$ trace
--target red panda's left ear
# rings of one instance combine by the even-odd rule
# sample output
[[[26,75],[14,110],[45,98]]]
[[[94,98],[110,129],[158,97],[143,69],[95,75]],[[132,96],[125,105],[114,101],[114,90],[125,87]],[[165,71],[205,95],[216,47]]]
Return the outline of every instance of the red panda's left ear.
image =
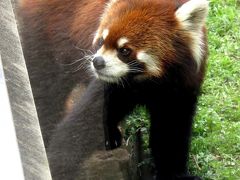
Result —
[[[204,24],[205,23],[208,12],[208,1],[206,0],[190,0],[181,6],[175,13],[176,17],[180,22],[182,25],[184,29],[197,32],[202,29],[202,27]]]

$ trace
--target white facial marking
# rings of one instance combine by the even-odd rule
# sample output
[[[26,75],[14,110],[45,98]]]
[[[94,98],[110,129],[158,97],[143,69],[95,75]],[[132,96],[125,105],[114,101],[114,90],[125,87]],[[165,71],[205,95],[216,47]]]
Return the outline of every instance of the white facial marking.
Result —
[[[110,0],[108,4],[108,6],[111,6],[119,0]]]
[[[121,38],[117,41],[117,43],[119,48],[123,47],[125,44],[129,42],[127,38],[123,37]]]
[[[154,74],[158,75],[161,71],[160,67],[159,69],[159,64],[156,59],[152,56],[143,51],[141,51],[137,53],[137,58],[140,62],[144,63],[147,69],[147,70],[153,74]]]
[[[108,37],[109,31],[108,29],[104,29],[102,35],[104,40],[105,38],[106,40],[107,35]]]
[[[191,34],[192,40],[192,47],[191,47],[194,58],[196,61],[199,69],[203,52],[202,46],[203,47],[202,37],[203,37],[202,29],[205,23],[208,12],[208,6],[209,2],[206,0],[190,0],[184,4],[177,10],[175,14],[177,19],[179,20],[185,30],[186,30]]]
[[[97,32],[96,32],[93,40],[93,44],[95,44],[97,40],[101,35],[100,34],[98,29]],[[108,37],[109,31],[108,29],[104,29],[102,35],[103,39],[106,39],[107,35]]]
[[[105,68],[102,69],[98,71],[97,72],[92,64],[91,66],[94,71],[96,76],[101,79],[108,82],[116,82],[120,80],[120,78],[127,74],[129,72],[129,68],[127,64],[121,61],[117,56],[117,52],[114,50],[105,50],[104,45],[103,47],[99,49],[95,55],[95,57],[100,56],[105,60],[105,64],[106,64]]]
[[[100,35],[99,36],[99,31],[96,31],[93,41],[92,45],[93,44],[95,44]]]

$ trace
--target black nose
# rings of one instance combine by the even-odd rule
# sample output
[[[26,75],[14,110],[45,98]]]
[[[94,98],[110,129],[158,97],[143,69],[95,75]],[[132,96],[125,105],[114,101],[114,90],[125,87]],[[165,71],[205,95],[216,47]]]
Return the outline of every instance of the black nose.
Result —
[[[105,61],[101,56],[97,56],[99,57],[95,57],[93,60],[93,63],[94,67],[98,70],[103,69],[105,66]]]

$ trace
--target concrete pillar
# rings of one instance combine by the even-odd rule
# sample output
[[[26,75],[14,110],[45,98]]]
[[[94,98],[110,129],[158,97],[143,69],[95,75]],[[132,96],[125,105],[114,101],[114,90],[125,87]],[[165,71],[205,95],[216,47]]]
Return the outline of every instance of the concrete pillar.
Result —
[[[11,109],[11,114],[10,119],[5,116],[0,118],[1,121],[13,120],[22,164],[25,180],[31,180],[35,179],[40,180],[51,180],[51,177],[46,154],[43,142],[33,98],[28,76],[23,55],[18,32],[11,2],[10,0],[0,0],[0,48],[1,58],[6,85]],[[12,173],[15,173],[16,169],[12,169]],[[5,156],[11,156],[8,152]],[[0,148],[4,148],[3,143]],[[9,177],[5,177],[5,179],[9,179]],[[5,170],[2,168],[1,172]],[[5,163],[1,161],[0,163]]]

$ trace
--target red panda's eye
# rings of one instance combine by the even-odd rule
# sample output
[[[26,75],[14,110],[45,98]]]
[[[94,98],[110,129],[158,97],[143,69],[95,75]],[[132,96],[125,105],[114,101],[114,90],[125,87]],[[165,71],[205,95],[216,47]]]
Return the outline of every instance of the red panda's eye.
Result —
[[[125,57],[131,56],[130,55],[132,51],[130,50],[132,49],[127,48],[122,48],[118,49],[119,54]]]

